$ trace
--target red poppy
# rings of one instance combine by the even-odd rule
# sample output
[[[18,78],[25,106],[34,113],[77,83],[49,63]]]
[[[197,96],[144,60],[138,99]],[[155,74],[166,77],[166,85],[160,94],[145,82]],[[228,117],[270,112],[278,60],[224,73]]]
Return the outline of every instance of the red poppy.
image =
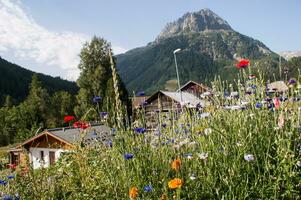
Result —
[[[64,118],[64,122],[66,123],[70,123],[68,122],[75,120],[75,117],[73,116],[65,116]]]
[[[250,61],[246,59],[242,59],[239,63],[237,63],[236,67],[239,68],[239,69],[248,67],[248,66],[250,62]]]
[[[90,126],[90,124],[89,123],[77,121],[77,123],[76,121],[73,125],[74,128],[80,128],[84,130],[85,129],[89,128]]]
[[[18,165],[14,164],[8,164],[8,168],[11,169],[16,169],[16,166]]]

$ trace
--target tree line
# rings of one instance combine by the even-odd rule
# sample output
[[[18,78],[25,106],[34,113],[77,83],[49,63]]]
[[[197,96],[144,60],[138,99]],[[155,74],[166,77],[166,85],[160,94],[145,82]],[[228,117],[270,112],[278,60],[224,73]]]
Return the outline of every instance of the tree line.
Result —
[[[111,44],[102,38],[94,36],[90,42],[85,43],[80,53],[80,64],[79,62],[80,75],[76,83],[79,88],[79,92],[75,95],[65,91],[58,91],[50,93],[41,82],[36,74],[33,75],[29,88],[29,93],[25,100],[20,103],[15,105],[11,96],[6,96],[3,106],[0,109],[0,146],[4,146],[9,144],[21,142],[40,132],[44,129],[57,127],[68,126],[64,121],[64,116],[69,115],[74,115],[76,120],[91,121],[100,121],[104,116],[109,125],[114,126],[116,118],[115,101],[115,96],[114,87],[118,88],[120,99],[124,107],[124,114],[129,114],[130,107],[126,89],[118,74],[116,75],[118,80],[118,85],[114,84],[112,76],[112,67],[110,61]]]

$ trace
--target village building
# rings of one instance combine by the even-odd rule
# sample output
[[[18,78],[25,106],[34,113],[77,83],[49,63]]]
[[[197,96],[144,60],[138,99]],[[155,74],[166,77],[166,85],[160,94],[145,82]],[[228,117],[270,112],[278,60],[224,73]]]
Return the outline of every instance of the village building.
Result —
[[[197,97],[200,98],[203,93],[210,91],[210,88],[200,83],[198,83],[194,81],[191,80],[189,81],[180,88],[180,89],[182,92],[186,92],[192,94]]]
[[[153,129],[158,125],[159,115],[159,114],[168,113],[166,114],[173,112],[173,114],[176,114],[179,110],[180,112],[183,108],[192,109],[200,109],[206,106],[206,102],[198,98],[194,95],[190,93],[186,92],[174,92],[162,91],[158,91],[152,95],[146,100],[146,104],[144,105],[145,115],[146,119],[147,117],[147,128],[152,129]]]
[[[64,152],[68,152],[73,150],[79,143],[83,143],[85,145],[92,145],[105,143],[109,141],[111,136],[112,136],[110,128],[104,125],[93,125],[87,129],[83,132],[80,128],[62,128],[50,129],[46,130],[39,134],[29,139],[17,147],[9,151],[9,156],[10,166],[16,166],[20,164],[26,164],[26,158],[28,158],[30,163],[31,163],[34,170],[41,167],[48,167],[56,162]]]

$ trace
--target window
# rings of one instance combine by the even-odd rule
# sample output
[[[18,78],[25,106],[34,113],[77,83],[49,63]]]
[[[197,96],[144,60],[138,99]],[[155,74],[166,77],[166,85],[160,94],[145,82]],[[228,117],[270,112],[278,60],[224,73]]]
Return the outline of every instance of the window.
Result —
[[[43,161],[44,161],[44,151],[40,151],[40,160]]]

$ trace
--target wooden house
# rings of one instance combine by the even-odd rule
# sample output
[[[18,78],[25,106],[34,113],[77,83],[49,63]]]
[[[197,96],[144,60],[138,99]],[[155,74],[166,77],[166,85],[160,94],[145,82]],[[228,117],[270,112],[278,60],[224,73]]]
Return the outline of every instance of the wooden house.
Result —
[[[210,91],[210,88],[200,83],[198,83],[194,81],[190,81],[188,82],[180,88],[181,91],[193,94],[194,95],[199,98],[200,98],[201,94],[205,93],[206,92]]]
[[[85,131],[84,137],[82,130],[77,128],[62,128],[50,129],[46,130],[39,134],[29,139],[20,145],[16,148],[9,151],[10,166],[15,166],[26,162],[26,157],[28,157],[29,161],[34,169],[42,167],[47,167],[54,164],[64,152],[72,151],[79,142],[82,142],[87,145],[91,145],[109,140],[111,131],[110,128],[104,125],[93,125]]]
[[[146,98],[146,103],[144,107],[147,120],[146,120],[148,124],[145,125],[149,128],[154,128],[158,123],[158,116],[159,114],[168,113],[172,113],[170,112],[176,113],[185,107],[185,108],[194,109],[198,109],[205,106],[205,102],[201,100],[192,94],[187,92],[173,92],[163,91],[159,91],[151,95],[147,100]]]

